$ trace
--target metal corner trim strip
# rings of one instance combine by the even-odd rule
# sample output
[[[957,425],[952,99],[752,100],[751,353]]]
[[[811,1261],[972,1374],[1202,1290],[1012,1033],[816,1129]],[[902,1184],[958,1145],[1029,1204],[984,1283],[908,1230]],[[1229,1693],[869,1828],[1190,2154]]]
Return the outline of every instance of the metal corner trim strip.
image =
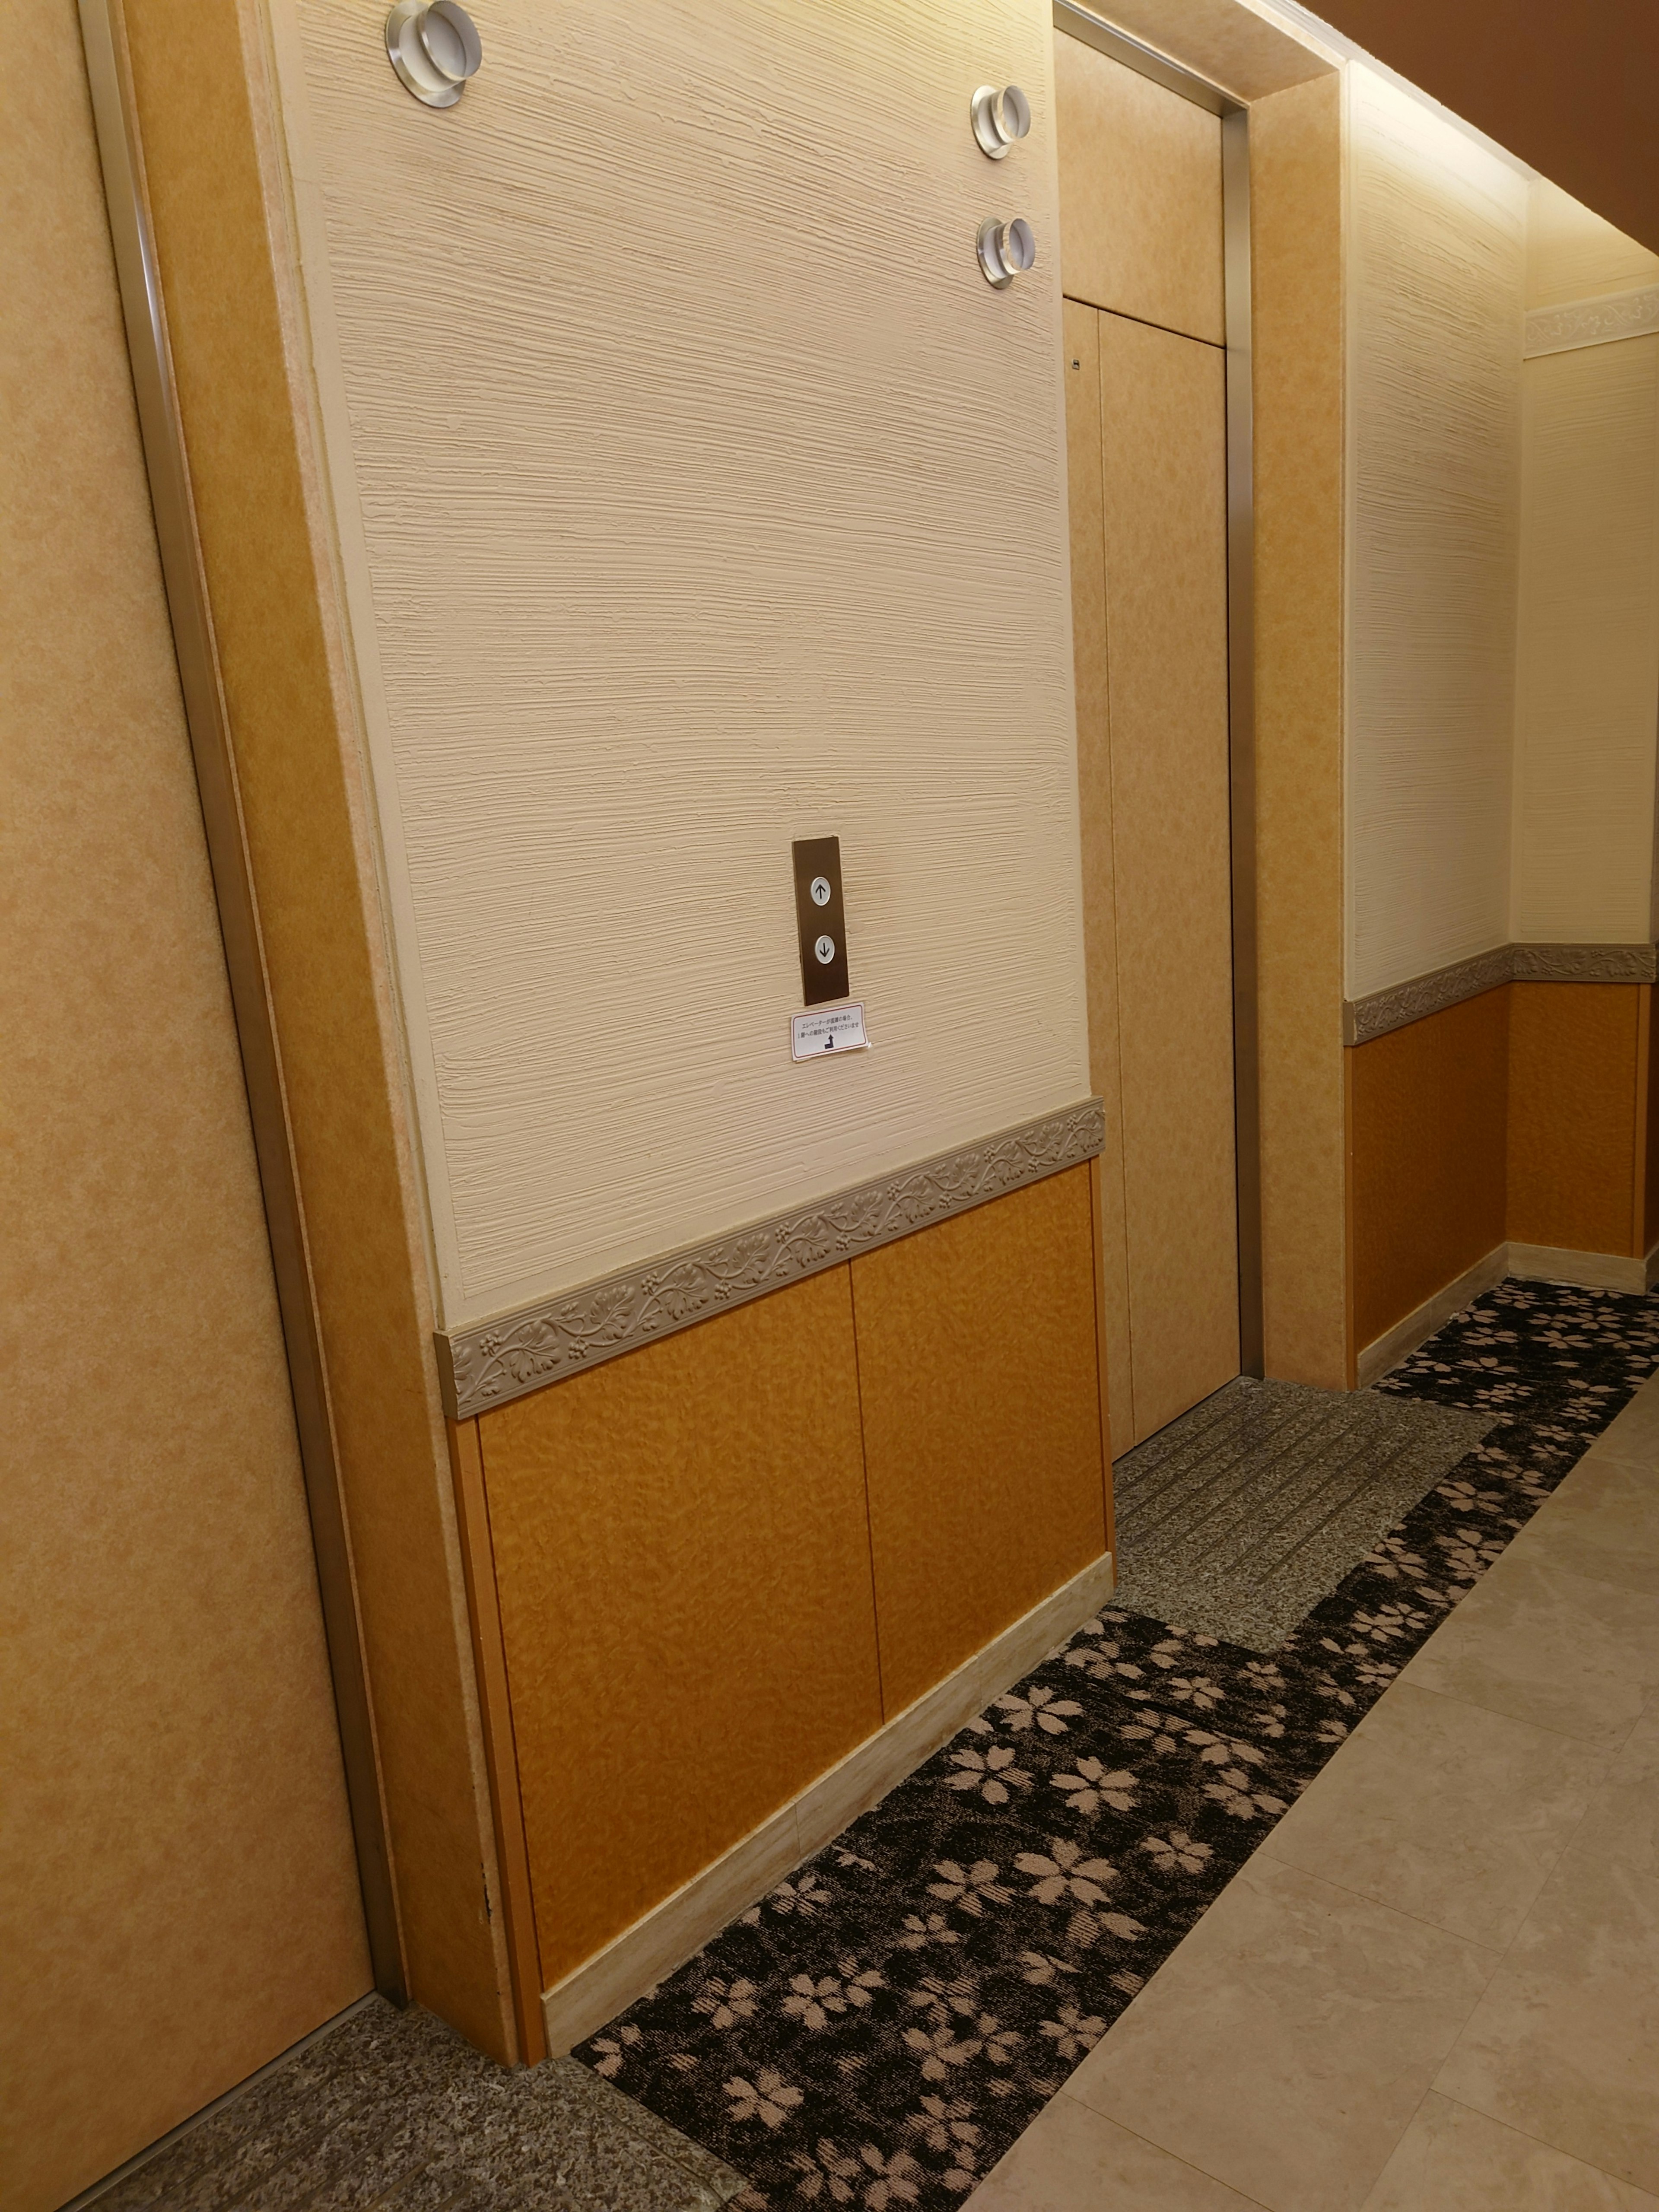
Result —
[[[825,1198],[618,1272],[465,1329],[437,1333],[434,1339],[447,1408],[454,1419],[468,1419],[581,1370],[1093,1158],[1104,1144],[1103,1103],[1094,1097]]]
[[[1510,981],[1644,983],[1659,980],[1659,948],[1651,944],[1521,944],[1510,943],[1344,1003],[1344,1040],[1348,1046],[1360,1045]]]

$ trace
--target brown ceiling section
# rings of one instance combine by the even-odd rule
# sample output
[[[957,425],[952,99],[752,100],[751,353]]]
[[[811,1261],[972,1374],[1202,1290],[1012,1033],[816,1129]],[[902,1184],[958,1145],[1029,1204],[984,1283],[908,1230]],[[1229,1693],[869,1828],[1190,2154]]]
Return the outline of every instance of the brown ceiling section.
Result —
[[[1659,7],[1651,0],[1600,0],[1591,8],[1568,8],[1536,0],[1318,0],[1317,12],[1372,54],[1653,251],[1659,251],[1659,168],[1644,104],[1659,78]]]

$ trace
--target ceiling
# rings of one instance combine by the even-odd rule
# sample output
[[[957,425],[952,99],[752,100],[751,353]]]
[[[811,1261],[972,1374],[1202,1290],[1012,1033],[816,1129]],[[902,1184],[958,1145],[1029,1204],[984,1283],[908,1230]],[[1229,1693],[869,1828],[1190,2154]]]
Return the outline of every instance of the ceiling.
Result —
[[[1312,0],[1319,16],[1652,251],[1659,252],[1659,149],[1655,142],[1653,105],[1659,90],[1659,0],[1595,0],[1571,6],[1565,0]]]

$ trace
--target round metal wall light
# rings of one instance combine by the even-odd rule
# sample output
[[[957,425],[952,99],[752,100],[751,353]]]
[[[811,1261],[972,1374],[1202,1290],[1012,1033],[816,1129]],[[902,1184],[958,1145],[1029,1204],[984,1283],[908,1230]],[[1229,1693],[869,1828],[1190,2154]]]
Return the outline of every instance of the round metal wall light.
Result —
[[[980,226],[977,240],[978,258],[986,279],[996,289],[1004,289],[1034,265],[1036,256],[1036,238],[1030,224],[1023,216],[1006,221],[989,217]]]
[[[1003,159],[1015,142],[1024,137],[1030,130],[1031,114],[1029,100],[1018,85],[1000,88],[984,85],[975,90],[969,106],[974,137],[981,151],[992,159]]]
[[[385,34],[387,56],[399,80],[411,94],[431,107],[452,107],[459,99],[465,82],[478,70],[482,58],[481,42],[473,21],[457,0],[396,0],[386,20]]]

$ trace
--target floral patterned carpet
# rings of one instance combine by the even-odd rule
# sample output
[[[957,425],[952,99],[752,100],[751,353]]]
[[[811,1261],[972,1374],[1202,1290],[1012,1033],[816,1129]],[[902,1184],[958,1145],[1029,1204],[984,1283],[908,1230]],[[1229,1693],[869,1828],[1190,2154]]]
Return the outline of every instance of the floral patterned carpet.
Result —
[[[578,2057],[750,2180],[744,2207],[834,2206],[938,2212],[959,2205],[1162,1963],[1361,1716],[1659,1362],[1659,1293],[1644,1297],[1510,1281],[1456,1317],[1377,1388],[1498,1417],[1492,1431],[1267,1656],[1143,1617],[1104,1613],[684,1967],[579,2050]]]

